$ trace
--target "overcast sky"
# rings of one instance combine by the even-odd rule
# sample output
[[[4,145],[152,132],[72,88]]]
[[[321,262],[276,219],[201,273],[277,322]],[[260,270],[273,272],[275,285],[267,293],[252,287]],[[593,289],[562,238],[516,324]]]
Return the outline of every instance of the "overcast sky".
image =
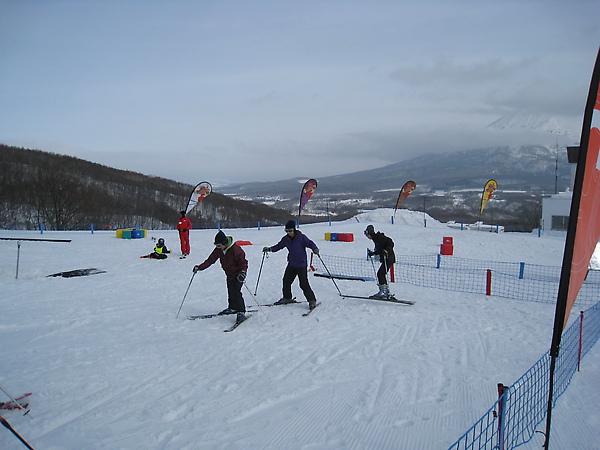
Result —
[[[0,143],[70,155],[114,167],[191,183],[207,180],[217,183],[328,176],[379,167],[425,153],[455,151],[510,144],[570,145],[579,142],[584,107],[600,39],[600,0],[422,0],[418,1],[288,0],[3,0],[0,4]],[[522,130],[501,130],[485,127],[496,120],[524,109],[532,109],[556,116],[572,136]]]

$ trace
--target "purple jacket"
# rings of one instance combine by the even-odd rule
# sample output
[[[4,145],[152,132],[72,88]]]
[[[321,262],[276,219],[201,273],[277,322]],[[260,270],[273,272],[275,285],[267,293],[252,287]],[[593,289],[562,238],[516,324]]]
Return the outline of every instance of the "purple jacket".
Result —
[[[307,267],[308,263],[307,259],[306,248],[310,248],[315,251],[317,248],[316,244],[298,230],[295,231],[293,239],[287,235],[282,238],[279,243],[271,247],[271,252],[276,252],[284,248],[287,248],[289,252],[288,257],[288,264],[295,268]]]

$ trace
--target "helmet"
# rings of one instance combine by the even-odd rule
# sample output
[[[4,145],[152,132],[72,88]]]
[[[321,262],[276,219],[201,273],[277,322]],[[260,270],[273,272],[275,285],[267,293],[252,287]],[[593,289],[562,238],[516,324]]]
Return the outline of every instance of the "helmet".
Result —
[[[158,245],[164,245],[164,240],[163,238],[159,238],[158,241]]]

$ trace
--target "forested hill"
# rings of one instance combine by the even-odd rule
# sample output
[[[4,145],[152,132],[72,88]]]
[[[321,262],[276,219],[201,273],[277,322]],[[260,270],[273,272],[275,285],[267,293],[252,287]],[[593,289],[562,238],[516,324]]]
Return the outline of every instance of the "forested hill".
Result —
[[[0,173],[0,227],[36,228],[43,222],[47,229],[77,229],[94,224],[97,229],[108,227],[128,227],[138,224],[142,227],[151,229],[172,228],[178,219],[180,210],[184,209],[193,186],[171,180],[113,168],[73,157],[35,150],[19,148],[0,144],[0,162],[2,166]],[[266,225],[283,223],[291,218],[290,213],[270,206],[232,198],[213,192],[189,214],[195,227],[204,227],[219,222],[225,224],[247,224],[260,222]]]

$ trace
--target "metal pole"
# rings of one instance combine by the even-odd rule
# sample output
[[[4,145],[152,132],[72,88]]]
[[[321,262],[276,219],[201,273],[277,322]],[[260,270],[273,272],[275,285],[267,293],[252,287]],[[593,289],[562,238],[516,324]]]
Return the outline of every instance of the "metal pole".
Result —
[[[257,293],[257,291],[260,278],[262,270],[265,257],[266,254],[267,256],[267,252],[263,252],[263,254],[259,271],[258,275],[255,289],[254,294],[255,296]]]
[[[195,275],[197,274],[194,271],[186,290],[182,301],[176,316],[177,319],[178,317],[178,316],[180,312],[187,295],[193,280]]]
[[[17,242],[18,249],[17,256],[16,273],[16,279],[18,279],[19,270],[20,252],[21,242],[20,240],[18,241]]]

